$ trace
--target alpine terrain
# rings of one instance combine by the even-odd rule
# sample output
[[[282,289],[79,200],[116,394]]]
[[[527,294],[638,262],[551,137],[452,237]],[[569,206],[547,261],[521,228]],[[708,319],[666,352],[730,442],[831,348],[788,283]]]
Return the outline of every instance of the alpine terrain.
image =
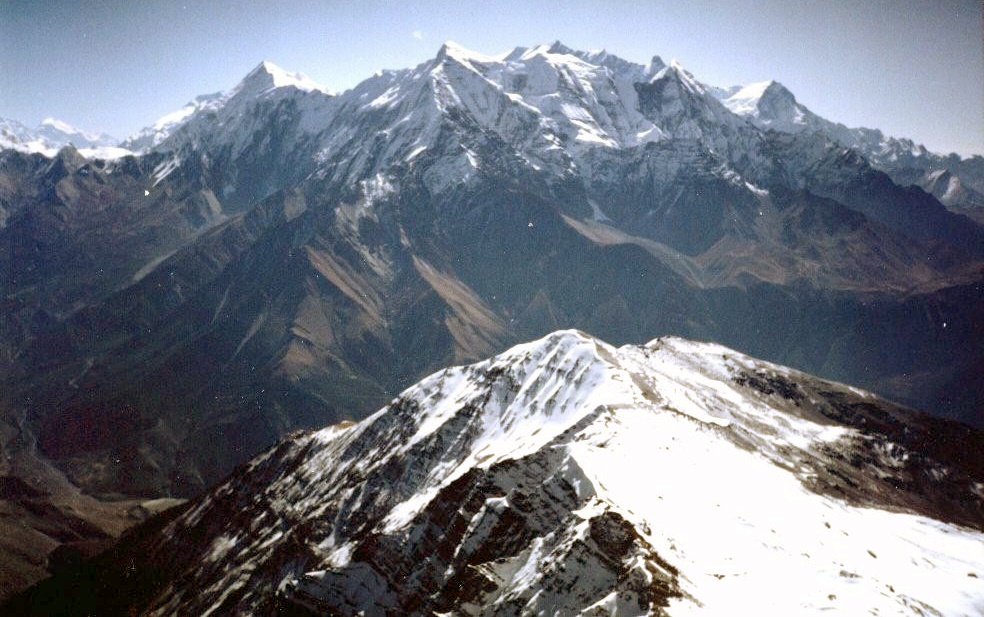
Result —
[[[435,372],[366,420],[294,436],[250,462],[171,521],[140,528],[81,575],[75,571],[41,585],[7,606],[18,614],[50,614],[70,598],[76,614],[262,614],[669,615],[709,614],[804,615],[833,610],[843,614],[975,615],[984,610],[984,441],[980,432],[894,405],[871,394],[746,356],[722,346],[671,337],[619,349],[577,331],[560,331],[477,364]]]
[[[126,527],[178,499],[192,498],[294,430],[363,419],[423,376],[449,365],[476,361],[559,329],[576,328],[618,345],[668,335],[715,342],[828,379],[857,385],[934,416],[984,426],[984,241],[980,197],[984,192],[984,158],[938,154],[873,129],[852,129],[816,116],[778,83],[721,89],[703,83],[677,62],[632,63],[608,53],[572,50],[557,42],[486,56],[447,42],[433,58],[413,68],[378,72],[347,92],[331,93],[304,76],[263,61],[231,89],[201,96],[116,145],[53,120],[34,130],[11,120],[0,123],[0,503],[3,510],[0,539],[0,597],[105,547]]]

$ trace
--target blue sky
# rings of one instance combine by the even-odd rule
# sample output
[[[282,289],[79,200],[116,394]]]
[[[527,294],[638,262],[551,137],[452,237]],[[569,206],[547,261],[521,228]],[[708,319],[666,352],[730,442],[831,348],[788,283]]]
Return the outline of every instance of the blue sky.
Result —
[[[0,0],[0,115],[32,125],[51,115],[87,130],[103,130],[123,138],[198,95],[228,89],[264,58],[288,70],[304,72],[332,90],[346,90],[381,68],[405,68],[433,57],[446,39],[487,54],[558,40],[575,49],[604,49],[642,64],[655,55],[677,59],[703,82],[724,86],[776,78],[794,92],[798,100],[825,117],[853,126],[873,126],[897,136],[911,137],[937,151],[984,154],[984,48],[980,0],[817,0],[806,2],[782,0],[596,1],[376,1],[348,2],[317,0],[142,0],[136,3],[117,0]]]

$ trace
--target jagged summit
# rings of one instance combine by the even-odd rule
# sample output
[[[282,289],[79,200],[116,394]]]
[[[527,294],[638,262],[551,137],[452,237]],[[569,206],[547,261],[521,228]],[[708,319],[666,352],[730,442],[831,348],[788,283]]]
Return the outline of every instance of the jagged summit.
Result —
[[[654,55],[647,66],[647,71],[646,71],[648,75],[653,75],[655,74],[667,66],[666,64],[659,55]]]
[[[806,124],[807,116],[810,112],[797,103],[794,95],[780,83],[773,80],[769,80],[746,85],[722,101],[734,113],[743,116],[753,118],[766,125],[779,124],[785,125],[796,124]]]
[[[748,111],[751,111],[750,107],[754,107],[767,90],[780,84],[773,80],[764,80],[766,81],[755,82],[742,86],[733,86],[731,94],[724,100],[746,102],[750,105]],[[741,110],[745,111],[744,106]]]
[[[650,82],[656,82],[666,78],[668,75],[673,75],[675,80],[681,83],[693,93],[703,96],[706,94],[706,86],[700,82],[676,59],[672,59],[668,65],[664,65],[650,77]],[[651,66],[656,66],[657,57],[655,57]]]
[[[472,50],[456,42],[448,40],[444,43],[438,52],[437,58],[441,59],[449,53],[463,58],[476,60],[482,62],[495,62],[502,63],[527,61],[534,57],[555,56],[554,61],[562,62],[561,56],[568,56],[595,65],[603,65],[611,63],[634,64],[604,50],[580,51],[570,47],[558,40],[551,43],[543,43],[526,47],[518,46],[507,52],[498,54],[486,54]]]
[[[327,92],[326,89],[304,74],[299,72],[288,72],[270,61],[264,59],[230,92],[235,93],[250,91],[256,91],[260,93],[277,88],[295,88],[304,92],[317,91]]]
[[[575,55],[578,53],[571,48],[566,46],[561,41],[557,40],[550,45],[548,49],[548,53],[554,54]]]
[[[330,99],[334,94],[303,73],[286,71],[269,60],[263,60],[238,83],[228,90],[198,97],[181,108],[162,116],[151,126],[128,138],[122,145],[135,151],[143,153],[158,147],[174,149],[190,143],[196,146],[204,137],[203,133],[216,129],[211,121],[197,122],[204,114],[220,114],[224,117],[219,126],[226,125],[225,117],[249,124],[262,120],[250,116],[249,111],[259,102],[272,97],[287,98],[296,95]],[[234,132],[243,131],[242,126],[234,125],[223,129],[227,134],[225,139],[235,139]],[[169,141],[174,134],[179,136]]]
[[[504,56],[492,56],[476,52],[452,40],[448,40],[440,47],[436,56],[436,61],[439,62],[447,58],[459,59],[467,61],[488,62],[497,62],[502,60]]]

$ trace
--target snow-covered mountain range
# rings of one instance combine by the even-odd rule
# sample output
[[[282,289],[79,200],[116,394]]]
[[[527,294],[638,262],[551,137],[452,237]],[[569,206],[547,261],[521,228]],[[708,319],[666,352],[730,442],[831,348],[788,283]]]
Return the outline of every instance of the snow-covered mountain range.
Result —
[[[980,156],[963,159],[953,154],[946,156],[928,151],[925,147],[908,139],[885,136],[880,130],[865,128],[850,128],[820,117],[798,102],[793,94],[779,82],[767,81],[729,89],[716,89],[712,90],[730,110],[762,128],[790,133],[820,133],[862,154],[875,166],[888,172],[898,183],[917,184],[938,198],[942,203],[981,222],[984,211],[984,160]]]
[[[464,69],[480,74],[497,94],[474,92],[445,92],[445,96],[463,103],[484,124],[502,107],[514,122],[522,122],[523,110],[508,110],[510,104],[537,112],[538,138],[546,141],[539,149],[548,149],[553,140],[565,136],[565,146],[579,143],[587,146],[630,147],[682,135],[697,136],[693,122],[666,132],[666,117],[658,125],[640,113],[636,83],[658,83],[671,73],[681,75],[683,87],[719,99],[729,111],[761,128],[789,133],[819,133],[845,147],[856,149],[874,165],[904,183],[920,184],[944,202],[979,218],[984,202],[984,158],[937,154],[907,138],[887,137],[878,129],[852,128],[820,117],[798,102],[790,91],[774,80],[727,88],[709,86],[698,81],[675,60],[668,66],[656,55],[648,66],[635,64],[604,52],[580,52],[558,43],[517,49],[497,56],[486,56],[449,41],[441,48],[437,59],[450,58]],[[70,142],[87,157],[110,158],[146,153],[161,146],[173,134],[183,134],[163,149],[174,149],[183,141],[195,141],[213,132],[204,125],[227,124],[223,117],[236,118],[243,102],[284,89],[314,93],[333,99],[333,94],[303,74],[289,72],[266,60],[229,91],[199,97],[121,142],[105,134],[91,135],[49,117],[34,132],[12,120],[3,120],[1,147],[52,155]],[[420,93],[411,84],[420,84],[421,66],[413,70],[385,71],[343,95],[337,106],[345,106],[345,100],[357,99],[369,108],[392,108]],[[335,114],[323,101],[307,111],[306,132],[318,132],[331,126]],[[734,123],[715,109],[706,112],[718,123]],[[402,131],[420,137],[422,128],[412,123]],[[948,174],[941,189],[939,175]],[[422,153],[422,144],[409,152]],[[324,153],[333,144],[324,144]]]
[[[960,213],[973,214],[973,159],[916,155],[893,166],[834,135],[842,128],[815,117],[775,84],[727,91],[706,86],[676,62],[631,63],[603,52],[580,52],[555,42],[488,57],[449,43],[419,66],[377,74],[337,95],[264,61],[231,90],[199,98],[125,142],[131,154],[101,159],[69,146],[49,156],[16,149],[0,149],[0,474],[18,479],[18,509],[37,511],[49,480],[101,497],[192,497],[291,431],[362,419],[423,376],[448,365],[476,361],[561,328],[578,328],[619,344],[669,334],[719,343],[837,381],[853,383],[932,414],[980,426],[984,359],[984,227]],[[31,538],[10,553],[26,570],[41,571],[50,543],[35,542],[49,530],[34,519]],[[79,542],[111,534],[86,527]],[[60,502],[54,509],[69,521],[78,514]],[[877,137],[844,129],[847,140]],[[912,186],[929,172],[927,190]]]
[[[762,128],[790,133],[818,132],[843,146],[856,149],[874,165],[906,181],[928,187],[932,181],[930,175],[946,171],[960,180],[967,195],[953,189],[939,194],[946,205],[969,208],[976,216],[984,189],[984,158],[935,154],[909,139],[886,136],[877,129],[851,128],[815,115],[778,82],[770,81],[725,89],[701,84],[675,60],[668,66],[657,56],[645,67],[603,52],[579,52],[559,43],[517,49],[497,56],[485,56],[448,41],[440,50],[437,60],[450,57],[458,66],[483,76],[490,91],[452,92],[454,86],[445,80],[445,96],[462,103],[485,125],[502,109],[518,124],[524,111],[535,110],[538,118],[524,120],[526,126],[539,126],[540,149],[548,149],[553,140],[564,138],[564,144],[600,145],[612,148],[636,146],[670,137],[693,136],[700,134],[691,116],[682,127],[664,117],[658,125],[642,113],[635,84],[647,82],[660,83],[670,75],[680,76],[679,87],[719,98],[730,111]],[[200,98],[120,144],[139,153],[163,142],[172,132],[176,132],[198,112],[215,112],[238,93],[272,92],[276,88],[288,87],[331,95],[303,74],[286,72],[270,62],[263,62],[241,83],[228,92]],[[355,99],[371,108],[395,108],[404,100],[419,101],[420,67],[414,70],[388,71],[346,93],[343,98]],[[309,131],[330,126],[333,115],[321,108],[309,122]],[[713,106],[703,113],[717,124],[735,123]],[[412,123],[401,131],[419,137],[427,132]],[[393,149],[419,154],[424,146],[408,151],[397,142]],[[496,126],[498,134],[509,133],[509,125]],[[226,113],[235,114],[235,104]],[[509,110],[510,103],[522,108]]]
[[[263,614],[304,609],[317,614],[501,614],[806,615],[834,611],[841,614],[972,615],[984,611],[984,477],[980,433],[903,409],[868,393],[755,359],[718,345],[668,338],[616,348],[577,331],[561,331],[471,366],[449,368],[426,378],[366,420],[295,436],[250,462],[160,530],[136,534],[104,559],[76,595],[99,597],[98,586],[115,590],[104,610],[145,614]],[[57,601],[58,579],[35,596]]]
[[[820,117],[798,102],[790,91],[774,80],[722,89],[699,82],[676,61],[667,65],[657,56],[645,67],[603,52],[579,52],[559,43],[517,49],[497,56],[485,56],[448,41],[435,60],[414,69],[383,72],[338,97],[303,74],[289,72],[265,60],[231,90],[199,97],[121,142],[103,134],[87,134],[51,117],[33,131],[13,120],[0,120],[0,147],[51,156],[70,143],[86,158],[110,159],[201,146],[203,140],[237,142],[239,150],[251,145],[243,142],[255,129],[238,121],[255,115],[242,113],[260,98],[295,100],[298,92],[310,94],[298,109],[304,126],[289,138],[312,144],[304,154],[302,170],[312,173],[315,161],[326,162],[332,152],[362,149],[360,126],[335,127],[340,117],[366,111],[416,108],[429,81],[420,77],[436,62],[449,59],[450,75],[462,69],[482,78],[465,86],[460,78],[439,77],[430,95],[439,109],[422,116],[420,110],[394,117],[383,130],[390,154],[411,159],[428,149],[425,141],[448,106],[462,105],[484,128],[508,139],[533,166],[551,165],[557,172],[573,164],[597,174],[597,147],[617,149],[681,138],[702,140],[708,148],[723,148],[733,159],[733,140],[711,135],[722,125],[732,134],[742,132],[735,116],[760,128],[794,134],[817,134],[863,155],[867,161],[903,185],[918,185],[954,211],[984,223],[984,156],[964,157],[934,153],[909,139],[884,136],[878,129],[852,128]],[[637,83],[662,91],[668,83],[693,95],[659,104],[660,120],[647,117],[648,104],[640,102]],[[345,181],[352,182],[366,175],[367,169],[347,164]],[[399,161],[391,156],[373,165],[385,166]],[[719,99],[729,114],[708,100]],[[699,107],[703,121],[692,113]],[[673,113],[685,114],[674,121]]]
[[[43,120],[38,127],[31,129],[15,120],[0,118],[0,149],[11,149],[31,153],[38,153],[48,157],[54,157],[60,149],[70,145],[80,150],[84,156],[92,158],[115,158],[131,154],[130,150],[117,146],[118,139],[104,133],[89,133],[76,128],[63,121],[50,117]]]

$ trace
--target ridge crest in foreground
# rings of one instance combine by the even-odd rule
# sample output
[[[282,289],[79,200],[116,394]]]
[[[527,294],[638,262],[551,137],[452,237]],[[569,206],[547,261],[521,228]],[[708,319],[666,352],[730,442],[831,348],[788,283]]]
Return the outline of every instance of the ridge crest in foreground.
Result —
[[[269,613],[290,607],[328,614],[540,614],[809,614],[817,612],[970,615],[984,611],[984,480],[980,431],[906,410],[871,394],[758,360],[721,346],[668,337],[640,346],[614,347],[578,331],[561,331],[474,365],[449,368],[424,379],[367,420],[297,436],[252,461],[157,532],[138,532],[101,561],[106,580],[134,554],[147,559],[137,571],[167,573],[130,608],[154,614]]]

